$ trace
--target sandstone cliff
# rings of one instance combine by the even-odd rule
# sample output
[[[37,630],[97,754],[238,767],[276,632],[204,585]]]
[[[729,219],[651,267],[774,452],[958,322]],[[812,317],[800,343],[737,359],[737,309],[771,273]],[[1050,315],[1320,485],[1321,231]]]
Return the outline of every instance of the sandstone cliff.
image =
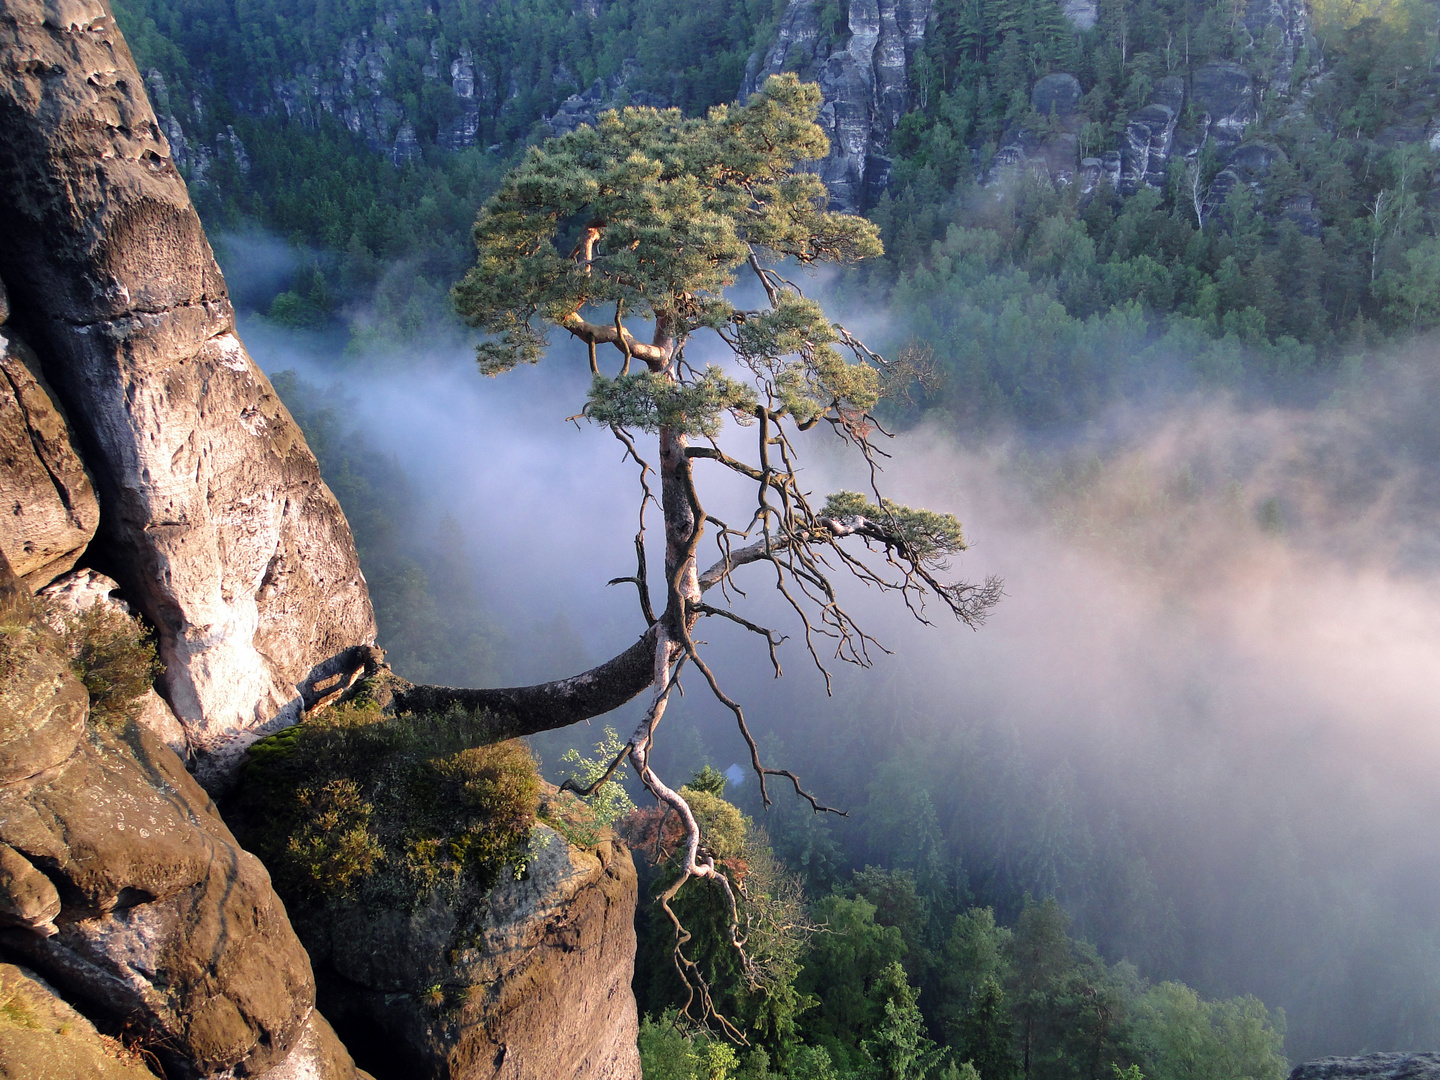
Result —
[[[119,730],[87,722],[88,700],[57,635],[43,623],[28,590],[0,559],[0,864],[0,951],[29,970],[0,965],[0,991],[22,1001],[5,1016],[23,1015],[61,1060],[94,1061],[95,1075],[127,1075],[136,1063],[86,1029],[72,1030],[70,1001],[161,1062],[171,1077],[260,1076],[355,1080],[355,1067],[315,1010],[311,966],[259,861],[239,847],[206,795],[172,752],[136,723]],[[39,1044],[15,1045],[0,1024],[0,1065],[19,1069]]]
[[[262,732],[295,720],[308,685],[330,675],[351,647],[374,641],[373,616],[347,524],[291,418],[236,336],[225,286],[136,70],[107,6],[100,0],[16,0],[0,10],[0,200],[7,208],[7,226],[0,234],[0,277],[8,288],[12,323],[25,336],[70,416],[100,496],[99,538],[105,565],[131,603],[156,627],[166,668],[163,691],[198,755],[200,777],[222,784],[244,746]]]
[[[378,663],[373,615],[348,527],[297,427],[237,338],[226,288],[126,47],[103,0],[17,0],[0,8],[0,329],[0,526],[0,948],[0,990],[37,1040],[23,1043],[0,1021],[0,1075],[33,1075],[38,1046],[64,1075],[135,1076],[150,1061],[172,1077],[351,1080],[362,1075],[315,1006],[313,968],[262,863],[239,845],[173,746],[213,790],[229,790],[248,744],[330,702]],[[460,909],[339,908],[344,919],[310,934],[335,1004],[353,1032],[384,1032],[414,1069],[446,1077],[638,1077],[633,969],[634,864],[618,844],[579,850],[542,829],[527,873],[489,892],[472,887]],[[59,636],[42,619],[33,592],[56,612],[135,611],[154,629],[165,670],[159,685],[119,722],[94,713]],[[76,1006],[96,1024],[72,1020]]]

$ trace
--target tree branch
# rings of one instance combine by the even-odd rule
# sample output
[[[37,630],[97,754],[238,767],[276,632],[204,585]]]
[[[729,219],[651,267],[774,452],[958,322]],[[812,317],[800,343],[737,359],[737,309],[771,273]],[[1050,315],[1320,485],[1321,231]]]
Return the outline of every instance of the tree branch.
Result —
[[[568,678],[529,686],[483,689],[420,685],[397,690],[392,697],[396,712],[443,712],[454,707],[488,711],[493,719],[484,741],[499,741],[559,728],[615,710],[651,685],[656,639],[653,628],[628,649],[597,667]]]
[[[558,325],[588,344],[610,344],[616,347],[627,359],[632,356],[643,361],[654,370],[661,370],[671,357],[668,347],[644,343],[635,338],[633,334],[617,321],[608,325],[592,323],[586,320],[576,310],[559,321]]]

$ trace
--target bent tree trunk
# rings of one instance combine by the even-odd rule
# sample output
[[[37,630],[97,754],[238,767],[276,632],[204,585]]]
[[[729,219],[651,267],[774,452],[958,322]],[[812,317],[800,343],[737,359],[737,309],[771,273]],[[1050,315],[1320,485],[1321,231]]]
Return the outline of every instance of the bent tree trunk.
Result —
[[[396,691],[393,700],[397,711],[442,712],[454,707],[490,713],[491,722],[485,733],[486,741],[500,741],[560,728],[613,711],[644,691],[652,682],[656,634],[653,627],[625,651],[588,671],[570,677],[536,685],[502,688],[459,688],[420,684]]]

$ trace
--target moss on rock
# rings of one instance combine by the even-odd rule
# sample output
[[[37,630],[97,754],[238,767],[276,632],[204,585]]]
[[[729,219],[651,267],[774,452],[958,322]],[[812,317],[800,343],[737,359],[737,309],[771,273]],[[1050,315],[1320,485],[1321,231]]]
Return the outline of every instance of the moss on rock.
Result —
[[[504,867],[521,869],[538,802],[540,780],[527,747],[516,741],[476,746],[489,718],[456,710],[437,716],[413,715],[387,716],[372,702],[341,704],[256,744],[251,750],[239,796],[247,845],[264,859],[283,898],[309,907],[326,900],[354,897],[410,912],[425,904],[437,889],[452,897],[463,883],[484,891],[494,885]]]

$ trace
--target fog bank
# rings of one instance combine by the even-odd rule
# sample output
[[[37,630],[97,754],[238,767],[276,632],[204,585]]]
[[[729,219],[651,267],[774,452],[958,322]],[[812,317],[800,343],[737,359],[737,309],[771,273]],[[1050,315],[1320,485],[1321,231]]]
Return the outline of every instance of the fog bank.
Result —
[[[1427,407],[1440,387],[1433,347],[1317,410],[1288,410],[1199,395],[1159,410],[1116,410],[1091,432],[1034,443],[1018,435],[967,446],[961,434],[926,426],[897,438],[885,476],[892,498],[959,514],[972,548],[954,567],[962,578],[1004,577],[1007,596],[984,629],[915,625],[895,600],[853,586],[844,598],[896,653],[866,673],[842,669],[830,700],[758,567],[743,611],[793,635],[782,649],[787,678],[774,683],[762,648],[729,625],[704,625],[717,671],[781,759],[854,817],[827,827],[881,861],[888,835],[900,846],[917,790],[928,793],[948,854],[973,895],[1055,892],[1111,960],[1130,957],[1151,977],[1181,977],[1210,996],[1252,992],[1289,1013],[1291,1057],[1440,1046],[1440,705],[1440,438]],[[457,351],[359,361],[251,318],[240,330],[264,370],[292,369],[323,388],[371,445],[394,457],[432,501],[421,532],[449,512],[465,531],[483,604],[522,645],[506,677],[556,677],[620,651],[642,630],[632,586],[606,588],[607,579],[633,572],[637,472],[608,432],[573,423],[589,381],[583,351],[563,344],[541,365],[489,380]],[[656,753],[675,770],[745,760],[730,721],[692,678]],[[817,493],[859,485],[864,477],[816,432],[805,480]],[[754,495],[701,471],[708,508],[742,521]],[[584,746],[599,725],[566,736]]]

